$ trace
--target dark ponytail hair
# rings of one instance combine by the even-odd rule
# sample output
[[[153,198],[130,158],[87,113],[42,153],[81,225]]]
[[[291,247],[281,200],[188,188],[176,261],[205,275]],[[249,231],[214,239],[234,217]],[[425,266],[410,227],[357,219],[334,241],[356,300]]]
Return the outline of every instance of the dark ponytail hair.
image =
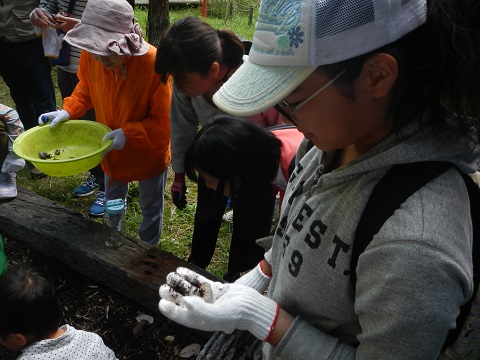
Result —
[[[247,188],[251,192],[266,193],[265,188],[271,188],[271,184],[277,174],[281,155],[281,141],[271,132],[246,119],[227,115],[219,115],[206,125],[200,129],[186,153],[185,160],[186,175],[193,181],[198,182],[198,169],[218,179],[223,183],[228,179],[234,192]],[[217,189],[218,192],[224,189]]]
[[[359,74],[363,64],[369,57],[377,53],[388,53],[396,58],[399,69],[398,79],[393,89],[390,113],[394,120],[397,129],[414,119],[425,119],[428,113],[428,120],[434,120],[439,127],[457,127],[474,136],[473,140],[478,141],[476,134],[472,129],[480,130],[480,20],[480,2],[475,0],[427,0],[427,23],[393,43],[367,54],[335,64],[320,67],[319,71],[326,71],[331,78],[343,69],[348,69],[346,73],[339,78],[336,83],[346,96],[353,97],[353,82]]]
[[[169,74],[175,79],[180,80],[185,72],[196,72],[202,74],[207,74],[212,63],[216,61],[231,68],[235,68],[241,65],[243,56],[245,50],[242,41],[235,33],[230,30],[216,30],[206,23],[194,16],[190,16],[179,20],[172,24],[161,40],[157,50],[155,65],[155,71],[160,74],[163,82],[166,82]]]

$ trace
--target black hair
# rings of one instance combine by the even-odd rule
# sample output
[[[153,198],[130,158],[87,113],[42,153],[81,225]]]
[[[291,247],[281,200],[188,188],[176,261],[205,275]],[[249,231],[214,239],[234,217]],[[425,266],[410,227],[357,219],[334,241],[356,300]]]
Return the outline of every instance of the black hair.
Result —
[[[240,37],[230,30],[216,30],[208,24],[194,16],[189,16],[176,21],[168,28],[163,36],[157,49],[157,53],[155,63],[155,71],[160,75],[163,82],[167,82],[169,73],[174,79],[180,80],[185,72],[196,72],[204,75],[207,74],[212,64],[216,61],[227,66],[232,69],[241,65],[245,49]]]
[[[348,70],[335,83],[346,97],[353,97],[352,83],[358,76],[365,61],[376,53],[389,53],[397,60],[399,74],[392,92],[392,100],[389,112],[394,119],[394,125],[397,129],[414,119],[424,119],[427,113],[429,119],[436,121],[435,125],[459,128],[473,136],[472,140],[478,142],[475,130],[479,131],[480,103],[480,66],[479,61],[480,51],[480,2],[473,0],[427,0],[427,20],[425,24],[393,43],[364,55],[337,63],[319,67],[319,71],[326,71],[329,77],[333,77],[344,69]]]
[[[232,191],[237,192],[247,187],[249,191],[263,193],[266,188],[270,187],[277,173],[281,154],[281,142],[270,131],[255,124],[245,119],[227,115],[219,115],[198,131],[185,156],[185,167],[187,176],[193,181],[198,182],[198,170],[205,172],[211,176],[219,179],[219,191],[223,191],[222,185],[226,180],[230,181]]]
[[[58,329],[61,314],[58,299],[56,295],[54,286],[40,269],[27,264],[18,264],[20,265],[10,266],[5,274],[0,277],[0,336],[4,338],[11,334],[18,333],[28,336],[34,341],[42,340],[46,338]]]

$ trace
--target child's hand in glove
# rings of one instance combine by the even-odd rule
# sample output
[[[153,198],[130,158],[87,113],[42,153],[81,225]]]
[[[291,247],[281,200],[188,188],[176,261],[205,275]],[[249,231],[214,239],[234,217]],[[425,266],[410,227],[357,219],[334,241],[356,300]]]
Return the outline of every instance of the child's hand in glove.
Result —
[[[262,340],[267,339],[277,318],[279,309],[277,303],[247,286],[238,284],[226,284],[211,281],[204,277],[186,268],[178,268],[175,273],[170,273],[167,277],[167,284],[161,286],[159,290],[161,299],[159,305],[160,312],[168,318],[185,326],[205,331],[219,331],[230,333],[236,329],[249,331],[256,337]]]
[[[102,158],[106,156],[110,151],[115,150],[120,150],[124,148],[126,144],[126,138],[123,130],[121,129],[116,129],[104,135],[102,141],[106,141],[110,139],[113,139],[113,141],[109,148],[102,153]]]
[[[63,110],[56,110],[58,111],[54,111],[46,113],[45,113],[39,116],[38,121],[39,125],[43,125],[49,123],[47,122],[51,122],[50,126],[53,128],[57,126],[60,123],[66,121],[70,119],[70,115],[67,111]]]

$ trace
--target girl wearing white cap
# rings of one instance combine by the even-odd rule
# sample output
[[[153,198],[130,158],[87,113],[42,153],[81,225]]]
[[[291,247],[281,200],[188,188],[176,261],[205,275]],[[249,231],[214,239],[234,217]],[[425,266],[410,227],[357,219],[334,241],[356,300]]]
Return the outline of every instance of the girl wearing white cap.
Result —
[[[103,140],[114,139],[112,144],[102,160],[102,167],[105,173],[105,199],[126,198],[129,181],[139,181],[139,201],[143,216],[139,231],[140,239],[156,246],[159,241],[163,224],[164,192],[168,164],[170,163],[170,123],[169,114],[171,95],[171,87],[169,83],[162,83],[159,76],[154,72],[156,49],[142,38],[142,32],[139,24],[134,22],[133,9],[126,0],[89,0],[80,21],[63,39],[73,46],[83,49],[80,58],[78,73],[79,82],[71,96],[64,99],[63,109],[39,116],[39,124],[50,121],[52,127],[61,126],[60,122],[79,118],[93,106],[96,113],[96,121],[109,126],[113,131],[105,135]]]
[[[281,218],[271,248],[261,266],[232,284],[214,283],[182,268],[167,276],[167,284],[160,288],[160,309],[165,316],[184,325],[204,330],[231,332],[236,329],[247,330],[263,342],[263,359],[437,359],[449,330],[453,328],[460,308],[472,295],[472,222],[467,191],[460,173],[474,173],[479,167],[480,74],[479,69],[480,27],[478,2],[454,0],[262,0],[249,59],[212,98],[223,111],[242,116],[257,112],[274,104],[315,146],[307,152],[297,151],[297,165],[288,184]],[[392,165],[425,162],[451,162],[451,167],[411,195],[383,225],[359,258],[356,268],[350,267],[357,224],[375,186]],[[356,272],[356,287],[354,291],[350,274]],[[267,297],[260,294],[268,286]]]

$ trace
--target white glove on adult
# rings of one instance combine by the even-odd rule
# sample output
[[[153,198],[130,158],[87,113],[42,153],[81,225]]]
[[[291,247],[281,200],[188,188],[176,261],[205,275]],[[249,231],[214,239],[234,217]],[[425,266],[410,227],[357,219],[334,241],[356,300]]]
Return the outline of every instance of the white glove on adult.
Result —
[[[63,110],[59,110],[51,112],[45,113],[39,116],[38,121],[39,125],[44,125],[48,123],[48,122],[52,122],[50,126],[53,128],[55,127],[60,123],[66,121],[70,119],[70,115],[67,111]]]
[[[113,141],[109,148],[102,153],[102,157],[106,156],[111,150],[120,150],[124,148],[126,144],[126,138],[123,130],[121,129],[116,129],[104,135],[102,141],[106,141],[110,139],[113,139]]]
[[[4,173],[17,172],[21,170],[25,167],[25,160],[17,156],[15,153],[9,152],[6,157],[4,161],[0,172]]]
[[[185,326],[205,331],[220,331],[231,334],[235,329],[250,331],[257,339],[266,340],[269,336],[278,316],[279,307],[277,303],[247,286],[239,284],[226,284],[211,281],[204,277],[186,268],[179,268],[167,276],[167,284],[161,286],[159,290],[160,297],[159,308],[163,315],[176,322]]]

